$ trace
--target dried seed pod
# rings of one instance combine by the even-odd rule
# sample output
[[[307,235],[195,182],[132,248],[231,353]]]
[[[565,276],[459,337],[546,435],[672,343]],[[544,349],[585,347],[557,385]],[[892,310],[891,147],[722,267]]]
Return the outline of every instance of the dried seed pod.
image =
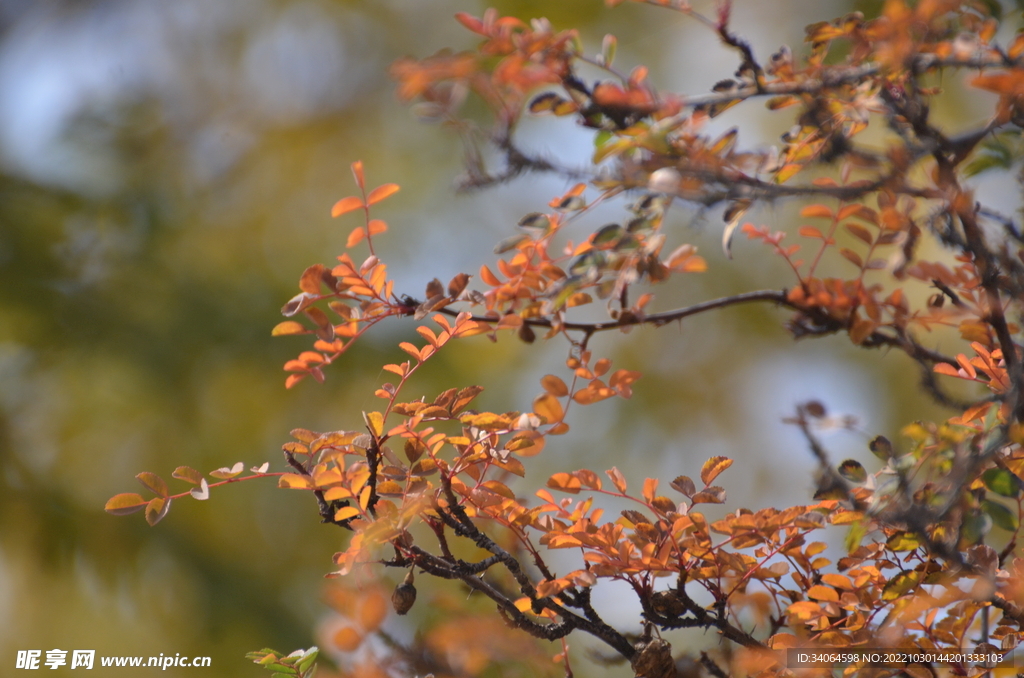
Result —
[[[654,593],[651,599],[651,605],[655,612],[666,617],[679,617],[686,613],[687,607],[676,590],[667,590]]]
[[[410,570],[402,583],[395,587],[392,597],[392,603],[395,610],[399,615],[403,615],[407,614],[414,604],[417,596],[417,591],[413,583],[414,575],[412,570]]]
[[[641,641],[635,645],[637,653],[632,661],[632,667],[637,678],[675,678],[677,674],[674,660],[672,656],[670,644],[659,638],[646,641]]]

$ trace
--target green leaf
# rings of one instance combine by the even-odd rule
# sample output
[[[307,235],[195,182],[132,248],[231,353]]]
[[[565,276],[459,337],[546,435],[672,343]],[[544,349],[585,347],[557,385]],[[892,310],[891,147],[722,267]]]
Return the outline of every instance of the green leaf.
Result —
[[[922,539],[916,534],[908,532],[898,532],[888,539],[887,544],[888,548],[894,551],[911,551],[923,545]]]
[[[618,224],[612,223],[604,226],[595,232],[592,242],[593,245],[598,247],[603,245],[615,243],[622,238],[625,233],[624,229]]]
[[[1001,138],[997,138],[984,143],[974,159],[965,166],[964,172],[967,177],[976,175],[993,168],[1009,169],[1014,163],[1014,155],[1008,145]]]
[[[860,545],[867,532],[864,520],[859,520],[851,524],[844,541],[848,554],[854,552]]]
[[[1020,489],[1020,482],[1015,475],[1004,469],[998,468],[993,468],[984,472],[982,476],[983,482],[988,489],[995,493],[1005,497],[1015,498],[1019,495]]]
[[[888,582],[883,589],[882,596],[883,601],[891,602],[901,597],[919,584],[922,578],[922,573],[918,571],[904,571],[897,575]]]
[[[980,0],[981,4],[989,11],[990,16],[997,20],[1002,20],[1003,12],[1001,4],[998,0]],[[1022,3],[1018,0],[1017,4],[1019,9]]]
[[[541,237],[549,232],[551,223],[549,218],[546,214],[536,213],[530,213],[521,218],[517,225],[533,235],[537,237]]]
[[[1017,515],[1005,506],[999,503],[987,499],[982,501],[982,509],[992,520],[996,525],[1005,530],[1010,531],[1016,531],[1019,526],[1019,519]]]
[[[615,36],[611,34],[604,35],[602,46],[601,57],[605,66],[610,67],[613,63],[617,49],[617,40]]]
[[[502,240],[494,247],[494,254],[499,255],[517,248],[518,245],[530,239],[528,235],[524,234],[519,234]]]
[[[306,650],[304,655],[297,664],[297,668],[303,673],[307,672],[317,659],[320,650],[315,646],[314,646]]]
[[[961,527],[960,535],[962,542],[969,546],[980,543],[991,530],[994,521],[989,516],[982,513],[967,515],[964,520]]]

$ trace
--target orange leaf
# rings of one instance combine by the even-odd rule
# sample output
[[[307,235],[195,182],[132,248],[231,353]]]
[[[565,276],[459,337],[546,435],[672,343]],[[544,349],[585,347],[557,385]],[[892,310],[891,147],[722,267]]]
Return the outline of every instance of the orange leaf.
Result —
[[[949,376],[960,377],[962,376],[955,367],[947,363],[937,363],[934,368],[935,373]]]
[[[480,270],[480,278],[487,284],[493,286],[500,286],[502,283],[492,271],[485,265],[483,265]]]
[[[387,223],[382,220],[378,219],[373,219],[368,223],[369,235],[372,236],[386,232],[388,229]]]
[[[455,19],[470,30],[480,34],[485,34],[483,21],[465,12],[459,12],[455,14]]]
[[[642,493],[642,495],[646,501],[651,502],[653,501],[656,495],[656,491],[658,484],[658,480],[653,478],[647,478],[644,482]]]
[[[403,342],[399,344],[400,348],[419,361],[422,361],[420,350],[414,345],[408,342]]]
[[[824,237],[820,230],[814,227],[805,225],[800,227],[798,231],[799,235],[810,238],[815,238],[824,240]]]
[[[150,526],[154,526],[165,517],[169,509],[171,503],[171,499],[167,497],[157,497],[148,502],[145,512],[146,520]]]
[[[126,515],[136,512],[145,508],[148,502],[140,495],[136,493],[120,493],[109,499],[105,506],[105,511],[114,515]]]
[[[578,494],[581,488],[581,483],[579,479],[567,473],[562,472],[552,475],[547,482],[547,487],[573,494]]]
[[[539,433],[535,431],[523,431],[515,436],[506,443],[506,448],[512,451],[519,456],[530,457],[535,456],[543,450],[545,443],[544,437]]]
[[[398,184],[388,183],[374,189],[367,198],[367,206],[372,205],[382,201],[400,190],[400,186]]]
[[[325,268],[322,264],[316,264],[307,268],[300,277],[299,286],[302,291],[314,295],[320,294],[320,284]]]
[[[626,481],[622,473],[615,467],[605,472],[612,481],[615,486],[620,493],[625,494],[627,487]]]
[[[803,207],[800,213],[801,217],[808,218],[822,217],[823,218],[833,218],[833,213],[831,209],[824,205],[818,204],[810,205]]]
[[[548,392],[535,399],[533,406],[533,412],[545,419],[547,424],[553,424],[562,420],[565,415],[563,408],[559,400]]]
[[[340,200],[333,205],[331,213],[332,217],[337,217],[349,212],[363,207],[364,206],[360,198],[354,196],[350,196]]]
[[[839,602],[839,597],[837,591],[831,587],[820,585],[813,585],[807,592],[807,596],[812,599],[830,602]]]
[[[716,477],[733,464],[732,460],[723,456],[716,456],[707,460],[703,466],[701,472],[701,479],[706,486],[710,485]]]
[[[172,474],[172,477],[197,485],[201,483],[203,475],[196,470],[186,466],[178,466]]]
[[[368,632],[376,630],[384,620],[387,614],[387,602],[384,596],[377,590],[372,590],[364,596],[359,607],[358,620],[363,629]]]
[[[169,493],[165,482],[158,475],[147,472],[138,473],[136,477],[144,486],[155,494],[161,497],[167,497]]]
[[[346,248],[352,248],[362,241],[365,237],[365,231],[363,227],[358,227],[349,234],[346,244]]]
[[[359,648],[364,637],[354,627],[346,626],[335,633],[333,637],[333,642],[338,649],[344,652],[352,652]]]
[[[545,375],[541,380],[542,387],[550,394],[557,397],[563,397],[568,395],[568,388],[562,379],[554,375]]]

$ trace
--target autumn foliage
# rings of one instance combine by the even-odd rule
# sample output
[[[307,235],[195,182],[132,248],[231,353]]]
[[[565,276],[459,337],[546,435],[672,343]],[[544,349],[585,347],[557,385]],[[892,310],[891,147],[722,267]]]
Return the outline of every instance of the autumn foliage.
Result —
[[[595,55],[574,30],[558,30],[543,19],[457,15],[475,49],[394,63],[399,97],[424,118],[446,122],[464,137],[469,163],[462,188],[479,189],[533,171],[559,174],[577,181],[541,211],[525,214],[480,269],[429,283],[423,293],[397,290],[373,244],[396,229],[372,214],[399,186],[368,184],[362,161],[351,164],[356,191],[331,209],[351,235],[336,263],[306,268],[274,334],[306,337],[306,347],[284,366],[289,389],[309,377],[317,381],[379,322],[414,318],[418,339],[397,345],[374,410],[348,414],[333,432],[295,429],[283,448],[285,469],[238,465],[204,474],[183,466],[171,474],[193,488],[175,495],[155,473],[138,474],[151,497],[130,493],[111,498],[106,510],[119,515],[142,510],[154,525],[178,498],[206,499],[218,485],[265,477],[310,495],[320,521],[346,530],[346,548],[334,556],[335,648],[349,658],[343,676],[572,674],[579,658],[567,652],[570,637],[589,633],[640,677],[788,675],[790,648],[864,648],[1011,653],[1024,625],[1024,563],[1017,550],[1024,465],[1024,368],[1020,319],[1024,306],[1024,236],[1017,221],[978,202],[971,188],[975,175],[1020,164],[1019,140],[1024,121],[1024,33],[1000,45],[995,3],[889,0],[875,19],[857,14],[809,25],[804,47],[760,56],[731,27],[727,1],[706,17],[679,0],[648,1],[706,25],[737,58],[736,76],[701,94],[657,92],[642,65],[620,71],[610,34]],[[593,352],[588,343],[597,333],[650,328],[737,304],[767,304],[781,309],[794,339],[842,334],[859,347],[904,352],[927,394],[951,410],[947,421],[908,423],[900,440],[872,439],[875,468],[832,460],[814,431],[828,413],[817,401],[803,404],[790,416],[818,464],[818,492],[799,505],[749,511],[726,497],[731,459],[715,455],[689,475],[628,484],[620,469],[562,469],[538,489],[519,480],[554,437],[571,434],[572,409],[632,395],[642,375]],[[568,350],[563,371],[542,377],[533,403],[508,403],[509,412],[477,411],[473,402],[487,384],[455,383],[441,393],[419,393],[413,376],[435,355],[480,334],[496,341],[562,341]],[[722,275],[662,223],[674,203],[722,208],[724,252],[742,235],[789,267],[789,282],[673,309],[658,309],[653,290],[697,274]],[[593,131],[593,167],[584,173],[520,149],[515,136],[518,120],[527,115],[554,115]],[[776,148],[745,149],[742,129],[709,136],[706,123],[732,106],[764,106],[793,124]],[[946,131],[932,119],[930,103],[951,80],[997,96],[988,119],[976,128]],[[993,668],[981,661],[934,661],[870,667],[855,661],[806,671],[979,675]],[[418,591],[450,614],[406,644],[387,632],[388,607],[413,615]],[[627,583],[644,610],[639,619],[604,619],[591,605],[591,592],[609,579]],[[761,225],[743,219],[753,205],[802,200],[799,222]],[[309,675],[316,652],[283,655],[265,649],[252,659],[286,675]],[[566,231],[602,203],[621,205],[622,218],[575,242]],[[934,328],[955,328],[962,346],[952,355],[933,350],[926,337]],[[676,647],[662,636],[681,628],[704,629],[706,646]],[[492,113],[487,129],[460,117],[471,95]],[[493,602],[489,615],[461,611],[466,589]],[[948,392],[951,379],[978,382],[976,399],[964,401]],[[483,165],[480,144],[491,144],[505,159],[497,170]],[[373,578],[396,567],[400,584],[393,594]],[[569,550],[576,567],[550,566],[553,550]],[[826,534],[841,534],[846,553],[826,554]],[[607,317],[585,321],[576,308],[602,304]],[[825,260],[843,261],[843,277],[820,277]],[[724,503],[731,511],[713,522],[700,509]],[[920,257],[925,241],[943,246],[937,260]],[[602,507],[610,498],[631,508],[609,516]],[[580,76],[583,67],[604,73],[595,83]]]

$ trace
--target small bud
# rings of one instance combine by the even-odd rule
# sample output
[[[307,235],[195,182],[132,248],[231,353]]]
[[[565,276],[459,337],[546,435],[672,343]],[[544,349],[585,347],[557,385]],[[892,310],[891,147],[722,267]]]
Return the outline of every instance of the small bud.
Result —
[[[652,173],[649,178],[648,185],[648,190],[657,193],[672,195],[678,193],[682,177],[676,169],[669,167],[662,167]]]
[[[827,412],[824,405],[819,401],[809,401],[803,406],[806,413],[813,418],[822,418],[826,416]]]
[[[529,324],[523,322],[518,331],[518,337],[524,342],[529,344],[534,342],[536,338],[536,335]]]
[[[635,645],[636,653],[631,662],[636,677],[655,678],[674,678],[677,674],[670,644],[662,639],[658,638],[647,641],[640,641]]]
[[[402,583],[395,587],[392,597],[392,603],[395,610],[399,615],[403,615],[407,614],[414,604],[417,596],[417,591],[413,583],[414,575],[412,570],[410,570]]]

